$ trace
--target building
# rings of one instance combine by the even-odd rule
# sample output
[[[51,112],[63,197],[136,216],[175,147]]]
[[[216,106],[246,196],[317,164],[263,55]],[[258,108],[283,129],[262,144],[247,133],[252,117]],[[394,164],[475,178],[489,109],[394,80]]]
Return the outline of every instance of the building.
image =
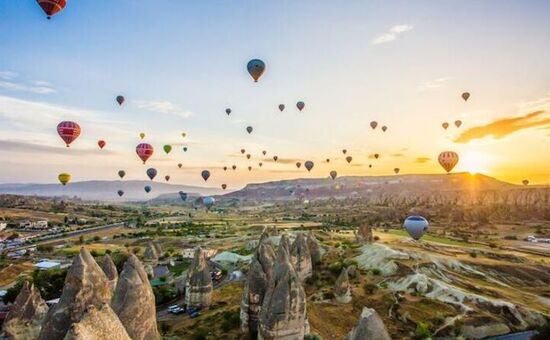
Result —
[[[5,230],[7,226],[7,222],[0,222],[0,231],[4,230],[4,228]]]
[[[61,266],[61,264],[62,263],[53,261],[43,259],[38,262],[39,263],[34,264],[34,268],[35,267],[40,270],[59,269]]]
[[[48,222],[47,220],[43,220],[35,221],[25,220],[27,221],[20,222],[19,225],[20,228],[29,229],[47,229],[48,227]]]
[[[182,251],[182,257],[191,259],[194,258],[194,254],[195,250],[194,248],[184,248]],[[217,249],[203,249],[203,250],[205,253],[207,258],[209,258],[217,254]]]

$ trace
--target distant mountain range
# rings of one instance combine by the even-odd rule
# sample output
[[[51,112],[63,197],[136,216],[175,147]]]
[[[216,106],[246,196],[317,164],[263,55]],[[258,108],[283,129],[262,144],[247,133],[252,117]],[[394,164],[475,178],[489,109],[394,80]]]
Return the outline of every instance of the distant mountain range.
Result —
[[[69,183],[65,186],[58,184],[0,184],[0,194],[11,194],[32,196],[55,197],[67,196],[70,197],[77,197],[83,200],[106,201],[125,201],[150,200],[162,195],[169,194],[174,197],[178,197],[178,192],[183,191],[191,195],[214,195],[222,193],[221,189],[214,188],[171,184],[152,181],[138,181],[130,180],[128,181],[86,181]],[[145,185],[151,186],[152,190],[148,195],[144,190]],[[120,198],[117,193],[118,190],[124,190],[124,195]]]
[[[366,198],[374,202],[416,199],[442,200],[471,198],[480,193],[488,193],[501,195],[505,192],[518,191],[526,189],[537,189],[537,191],[547,191],[550,187],[546,186],[524,186],[507,183],[482,174],[456,173],[452,174],[432,174],[381,176],[347,176],[339,177],[334,180],[329,178],[301,179],[287,180],[253,184],[248,184],[241,190],[223,195],[219,199],[235,199],[241,201],[279,201],[294,200],[298,198],[308,199],[353,198]]]

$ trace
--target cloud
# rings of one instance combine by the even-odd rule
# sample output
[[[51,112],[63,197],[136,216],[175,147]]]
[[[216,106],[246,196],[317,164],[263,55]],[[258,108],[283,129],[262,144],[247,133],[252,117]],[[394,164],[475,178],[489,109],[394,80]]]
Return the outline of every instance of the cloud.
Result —
[[[63,146],[55,147],[57,146],[50,146],[42,144],[31,143],[23,141],[13,140],[0,140],[0,149],[4,152],[32,153],[38,153],[42,155],[46,154],[67,155],[67,148]],[[115,152],[108,150],[99,150],[97,147],[92,149],[75,149],[71,150],[71,155],[89,155],[90,153],[95,154],[115,154]]]
[[[406,156],[402,153],[395,153],[390,155],[392,156],[390,157],[395,157],[397,158],[404,157]]]
[[[55,93],[56,91],[53,86],[49,83],[44,81],[34,81],[30,84],[26,84],[19,82],[14,81],[19,77],[19,74],[15,72],[4,70],[0,71],[0,88],[12,91],[16,91],[33,93],[40,94],[46,94]]]
[[[415,160],[416,163],[420,163],[421,164],[426,163],[432,159],[428,157],[417,157]]]
[[[183,118],[187,118],[193,115],[193,113],[185,110],[180,107],[176,104],[172,103],[168,101],[156,100],[145,101],[143,100],[135,101],[135,103],[139,108],[154,112],[157,112],[167,114],[175,115]]]
[[[396,25],[392,27],[389,31],[382,34],[375,38],[372,42],[373,45],[385,43],[393,41],[398,38],[402,34],[412,30],[414,28],[413,25],[403,24],[399,25]]]
[[[287,158],[287,159],[278,157],[277,161],[274,161],[273,158],[265,158],[261,161],[266,162],[271,162],[285,164],[294,164],[297,162],[303,163],[305,163],[305,161],[298,159]]]
[[[467,143],[472,140],[484,138],[490,136],[496,139],[500,139],[513,133],[521,130],[536,127],[541,127],[550,125],[550,116],[547,111],[541,110],[529,113],[522,116],[499,119],[485,125],[469,128],[471,129],[466,130],[455,139],[455,143]]]
[[[453,78],[449,77],[442,77],[440,78],[439,78],[424,82],[419,85],[417,91],[420,92],[424,92],[430,90],[436,89],[445,86],[446,82]]]

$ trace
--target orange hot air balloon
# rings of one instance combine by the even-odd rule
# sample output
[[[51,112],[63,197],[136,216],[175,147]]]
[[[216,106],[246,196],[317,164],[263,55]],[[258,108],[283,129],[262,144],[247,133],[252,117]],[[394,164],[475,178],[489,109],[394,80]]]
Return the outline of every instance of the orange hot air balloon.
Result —
[[[101,150],[102,149],[105,147],[106,143],[104,140],[99,140],[97,143]]]
[[[143,162],[143,164],[145,164],[147,160],[151,157],[154,151],[154,150],[153,146],[147,143],[141,143],[136,146],[136,152],[138,156]]]
[[[455,167],[459,160],[459,157],[457,153],[452,151],[444,151],[439,154],[438,159],[438,160],[440,164],[446,171],[448,174]]]
[[[375,159],[378,159],[380,155],[377,153],[375,154],[374,155]]]
[[[462,121],[460,120],[456,120],[454,123],[457,128],[460,128],[461,124],[462,126]]]
[[[347,156],[346,159],[346,160],[349,164],[350,162],[351,164],[352,158],[351,156]]]
[[[63,10],[66,5],[66,0],[37,0],[37,2],[42,9],[46,14],[47,15],[47,19],[51,19],[52,16]]]
[[[76,138],[78,138],[81,132],[81,128],[80,127],[77,123],[70,121],[63,121],[59,123],[57,127],[57,131],[59,135],[63,140],[66,144],[67,148]]]
[[[442,122],[442,126],[445,130],[449,127],[449,123],[445,122],[443,124]]]
[[[371,121],[370,124],[370,126],[373,130],[376,129],[376,128],[378,124],[376,121]]]
[[[522,181],[523,186],[524,184],[526,187],[529,183],[529,180],[525,179]]]
[[[395,175],[396,174],[398,174],[400,172],[400,168],[394,168]]]

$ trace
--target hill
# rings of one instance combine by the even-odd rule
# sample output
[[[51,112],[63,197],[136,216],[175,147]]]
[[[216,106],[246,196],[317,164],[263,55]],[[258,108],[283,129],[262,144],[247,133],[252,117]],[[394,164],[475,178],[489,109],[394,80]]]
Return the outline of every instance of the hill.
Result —
[[[65,186],[57,184],[0,184],[0,194],[10,194],[31,196],[54,197],[59,197],[63,196],[72,197],[77,197],[83,200],[104,201],[122,201],[145,200],[156,198],[160,195],[169,194],[177,195],[180,190],[198,195],[212,195],[219,194],[222,190],[215,188],[203,187],[180,185],[150,181],[83,181],[71,183]],[[149,194],[145,194],[144,187],[147,185],[151,186],[152,190]],[[120,198],[117,194],[118,190],[124,190],[124,196]]]

